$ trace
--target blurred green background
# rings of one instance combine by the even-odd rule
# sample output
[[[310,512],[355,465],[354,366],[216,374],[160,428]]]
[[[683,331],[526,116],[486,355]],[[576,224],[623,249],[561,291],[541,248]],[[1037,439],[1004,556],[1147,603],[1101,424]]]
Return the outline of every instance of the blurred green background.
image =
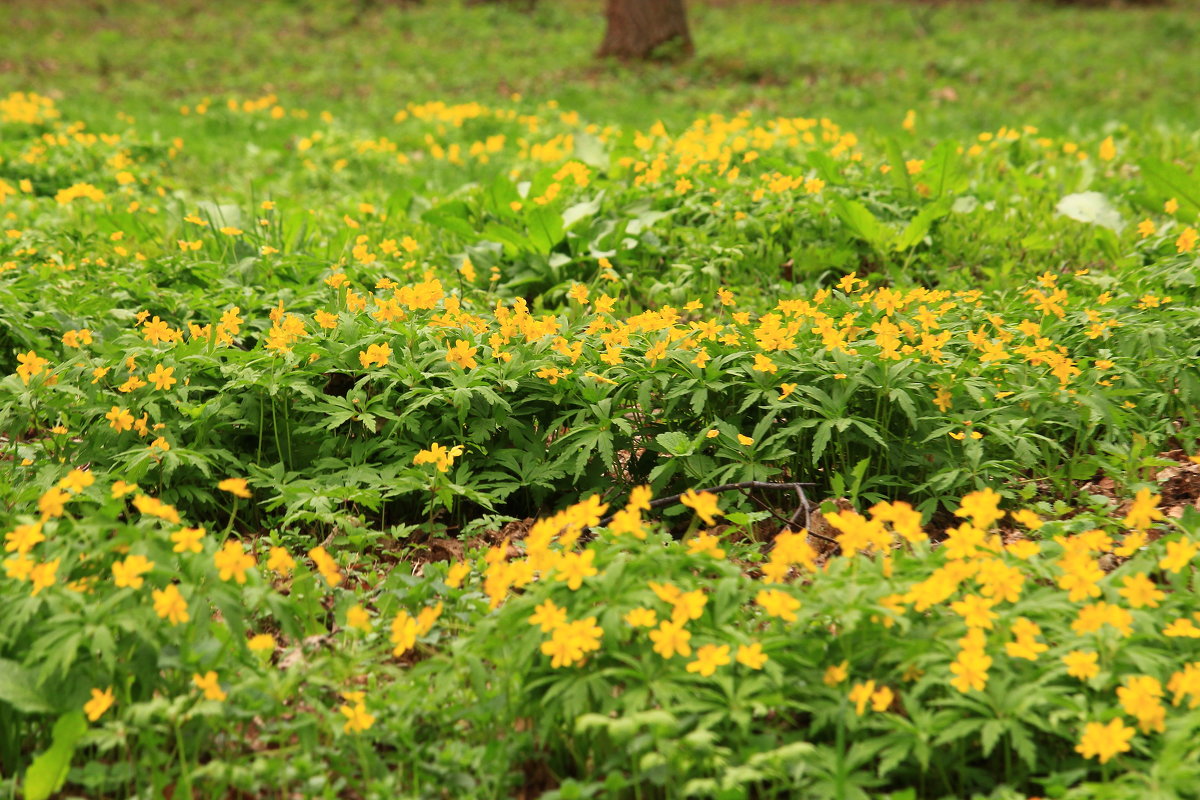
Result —
[[[413,4],[303,0],[150,2],[9,0],[0,11],[6,38],[0,53],[0,91],[35,90],[66,101],[76,116],[110,119],[114,107],[136,115],[178,119],[177,106],[202,99],[277,93],[283,103],[377,123],[413,100],[504,102],[515,92],[534,102],[551,98],[595,121],[647,126],[658,119],[679,124],[703,114],[751,109],[766,115],[827,116],[849,129],[892,129],[910,108],[919,112],[923,134],[951,137],[1013,124],[1033,124],[1052,134],[1069,134],[1115,122],[1141,127],[1150,122],[1196,127],[1196,56],[1200,39],[1200,12],[1194,2],[1118,7],[1068,6],[1030,0],[982,0],[954,3],[848,0],[787,2],[692,1],[688,9],[696,56],[677,63],[622,64],[593,56],[605,32],[602,0],[543,0],[529,13],[511,5],[471,5],[444,0]]]

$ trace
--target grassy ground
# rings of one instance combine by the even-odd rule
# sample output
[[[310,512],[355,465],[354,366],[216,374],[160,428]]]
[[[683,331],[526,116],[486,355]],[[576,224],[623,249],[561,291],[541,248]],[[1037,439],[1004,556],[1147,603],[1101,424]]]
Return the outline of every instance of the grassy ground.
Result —
[[[468,99],[489,103],[518,92],[533,98],[553,98],[597,121],[647,126],[658,118],[678,124],[705,113],[755,109],[767,114],[827,116],[849,129],[891,127],[911,108],[918,111],[931,135],[961,135],[1014,123],[1038,125],[1050,133],[1074,133],[1110,123],[1194,122],[1194,55],[1200,35],[1200,16],[1189,2],[1173,8],[1071,9],[1044,3],[1011,1],[925,5],[879,0],[803,3],[693,2],[691,16],[698,57],[684,64],[625,67],[592,59],[604,26],[598,0],[545,2],[531,15],[490,7],[458,8],[443,0],[412,8],[387,5],[359,14],[355,3],[295,2],[34,2],[18,0],[5,6],[11,34],[0,58],[0,91],[35,88],[85,102],[99,119],[116,107],[136,116],[171,117],[174,106],[208,95],[279,93],[283,104],[322,108],[363,120],[385,119],[409,101]]]

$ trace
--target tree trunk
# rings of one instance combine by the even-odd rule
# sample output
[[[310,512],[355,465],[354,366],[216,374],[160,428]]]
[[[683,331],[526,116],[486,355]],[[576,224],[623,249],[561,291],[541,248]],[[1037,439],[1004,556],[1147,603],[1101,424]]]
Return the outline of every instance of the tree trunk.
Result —
[[[607,27],[604,40],[596,56],[600,57],[613,56],[620,59],[643,60],[650,58],[656,49],[673,42],[673,52],[686,57],[694,52],[688,28],[684,0],[607,0]]]

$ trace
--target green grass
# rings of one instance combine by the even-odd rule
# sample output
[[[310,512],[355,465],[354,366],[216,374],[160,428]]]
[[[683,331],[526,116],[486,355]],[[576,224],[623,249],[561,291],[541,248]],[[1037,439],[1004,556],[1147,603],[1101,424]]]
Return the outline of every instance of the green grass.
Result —
[[[533,99],[553,98],[593,120],[646,127],[658,118],[677,125],[708,112],[734,113],[746,107],[770,115],[831,117],[850,130],[890,128],[912,107],[932,136],[959,136],[1008,124],[1034,124],[1053,134],[1072,134],[1113,122],[1194,124],[1194,54],[1200,41],[1200,16],[1189,2],[1171,8],[1079,9],[1011,0],[923,5],[881,0],[803,3],[692,2],[691,20],[698,56],[683,64],[624,67],[592,58],[604,29],[599,0],[545,2],[530,16],[502,8],[467,7],[441,0],[418,7],[383,6],[356,17],[356,3],[292,2],[28,2],[21,0],[4,11],[12,23],[0,71],[0,91],[33,88],[71,98],[98,120],[116,107],[167,127],[173,106],[209,95],[279,93],[285,105],[329,109],[348,119],[383,120],[407,102],[433,99],[497,101],[517,91]]]

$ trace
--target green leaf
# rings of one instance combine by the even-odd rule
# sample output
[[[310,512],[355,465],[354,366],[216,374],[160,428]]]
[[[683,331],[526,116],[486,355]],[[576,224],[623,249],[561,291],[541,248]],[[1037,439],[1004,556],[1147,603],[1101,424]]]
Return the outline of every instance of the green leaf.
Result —
[[[1065,196],[1057,203],[1056,210],[1059,214],[1083,223],[1098,225],[1119,233],[1124,226],[1124,222],[1120,214],[1105,195],[1098,192],[1090,191]]]
[[[1200,181],[1176,166],[1156,158],[1145,158],[1138,162],[1148,186],[1162,197],[1173,198],[1182,204],[1190,206],[1190,214],[1193,215],[1200,210]]]
[[[812,461],[814,465],[818,462],[828,443],[832,433],[833,421],[826,420],[822,422],[818,428],[813,440],[812,453]]]
[[[581,220],[593,217],[599,212],[601,206],[602,194],[591,200],[574,204],[563,211],[561,216],[563,229],[568,230],[574,225]]]
[[[470,222],[470,210],[466,203],[459,201],[452,201],[433,208],[423,214],[422,219],[430,224],[458,234],[469,241],[474,241],[477,237],[474,226]]]
[[[961,160],[958,150],[958,142],[948,140],[939,144],[927,162],[923,175],[927,176],[927,184],[930,188],[932,198],[941,199],[945,194],[956,192],[960,184],[965,182],[961,180]]]
[[[87,730],[87,724],[82,711],[74,711],[60,717],[53,727],[51,747],[36,757],[27,770],[23,785],[25,800],[45,800],[61,789],[65,782],[77,742]]]
[[[15,661],[0,658],[0,700],[12,706],[20,713],[29,714],[47,713],[55,710],[50,702],[38,688],[34,675]]]
[[[695,450],[695,446],[691,438],[686,434],[679,432],[664,432],[655,437],[657,442],[670,454],[676,456],[687,456],[692,454]]]
[[[855,201],[837,197],[834,201],[834,210],[839,219],[852,231],[859,237],[878,250],[887,250],[894,236],[893,232],[882,223],[863,205]]]
[[[896,187],[910,196],[914,194],[911,177],[908,171],[905,157],[897,141],[893,138],[888,138],[885,143],[885,148],[891,168],[888,176]]]
[[[589,166],[596,168],[606,168],[609,164],[609,157],[604,144],[599,138],[585,131],[574,133],[574,154],[576,158]]]
[[[940,201],[926,206],[910,221],[893,246],[895,251],[904,251],[910,249],[920,243],[929,232],[934,222],[949,213],[949,204],[944,201]]]
[[[564,235],[563,219],[559,213],[548,207],[540,207],[529,214],[527,221],[529,239],[540,254],[548,255],[551,251],[562,239]]]

